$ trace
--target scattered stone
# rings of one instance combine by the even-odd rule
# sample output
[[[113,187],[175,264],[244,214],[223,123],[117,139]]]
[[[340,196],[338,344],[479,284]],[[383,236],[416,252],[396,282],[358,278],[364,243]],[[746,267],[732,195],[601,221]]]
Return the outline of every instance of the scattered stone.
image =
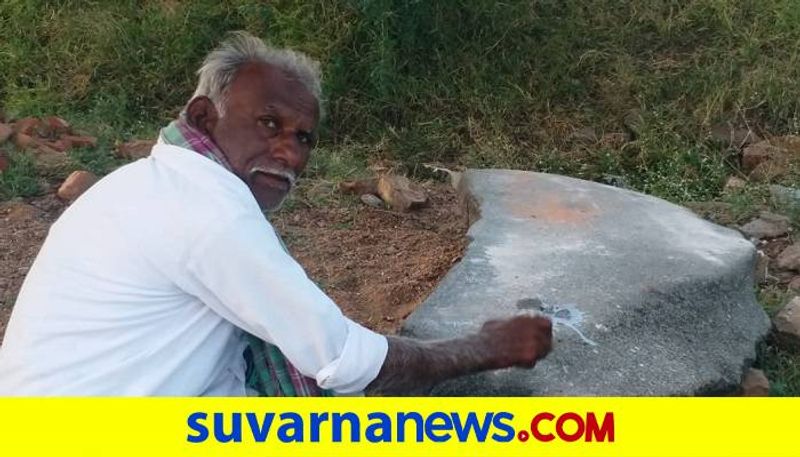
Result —
[[[70,132],[71,128],[70,124],[62,118],[55,116],[51,116],[44,119],[44,126],[48,133],[52,135],[61,135]]]
[[[116,146],[115,155],[119,158],[130,160],[135,160],[149,156],[153,147],[157,142],[153,140],[135,140]]]
[[[741,227],[742,232],[751,238],[758,239],[773,238],[785,235],[790,231],[790,219],[787,217],[764,211],[760,216]]]
[[[778,156],[776,158],[760,163],[750,172],[749,177],[752,180],[756,182],[767,183],[772,182],[786,174],[789,170],[790,164],[788,158],[784,156]]]
[[[748,145],[760,142],[763,139],[756,133],[748,128],[737,128],[729,123],[719,123],[711,128],[710,134],[711,138],[724,144],[729,147],[740,149]]]
[[[57,196],[63,200],[68,201],[73,201],[77,198],[94,184],[97,182],[98,178],[93,173],[86,171],[76,171],[70,174],[57,191]]]
[[[796,273],[792,271],[784,270],[779,270],[774,273],[770,272],[770,279],[774,280],[779,284],[788,287],[788,285],[793,278]]]
[[[771,196],[774,202],[780,205],[789,207],[796,210],[800,210],[800,190],[794,188],[778,185],[770,185],[769,188]]]
[[[777,266],[782,269],[800,271],[800,243],[796,243],[783,250],[777,258]]]
[[[14,143],[17,148],[21,150],[26,150],[32,147],[36,143],[33,137],[24,133],[17,133],[14,137]]]
[[[403,176],[386,174],[382,174],[378,179],[377,187],[378,189],[378,194],[385,203],[394,211],[405,212],[411,209],[424,205],[427,201],[427,196],[425,192],[407,178]]]
[[[569,135],[568,139],[570,142],[589,145],[597,143],[599,138],[594,128],[586,126],[588,127],[583,127],[574,131]]]
[[[788,289],[796,292],[800,292],[800,276],[796,276],[790,281],[788,285]]]
[[[723,191],[727,193],[730,193],[738,191],[746,187],[746,181],[738,177],[734,176],[730,176],[725,183]]]
[[[64,140],[69,141],[72,147],[83,148],[89,147],[92,148],[97,146],[97,138],[90,136],[65,135],[60,139]]]
[[[784,175],[788,172],[792,161],[800,158],[800,136],[788,135],[786,136],[773,138],[769,140],[759,142],[745,148],[742,155],[742,167],[751,179],[761,182],[770,182]]]
[[[773,145],[768,141],[761,141],[745,148],[742,154],[742,168],[745,173],[750,173],[760,164],[773,159],[783,156],[784,151],[783,149]]]
[[[6,124],[2,123],[0,123],[0,144],[2,144],[6,142],[13,134],[14,133],[13,128]]]
[[[776,339],[786,347],[795,350],[800,349],[800,297],[795,297],[779,311],[773,319],[773,323],[776,330]]]
[[[407,319],[401,333],[425,339],[449,338],[479,329],[484,320],[531,312],[550,314],[555,320],[553,351],[532,370],[503,370],[455,379],[437,386],[432,395],[489,395],[522,396],[706,395],[738,392],[745,368],[756,357],[756,346],[769,331],[769,320],[754,296],[752,280],[755,246],[735,231],[702,220],[684,208],[653,197],[600,184],[555,175],[507,170],[466,170],[461,187],[479,206],[478,220],[468,228],[469,245],[462,260],[454,266],[430,296]]]
[[[29,117],[18,120],[14,124],[14,131],[18,134],[33,135],[36,131],[41,125],[41,121],[37,118],[33,117]]]
[[[369,194],[378,194],[377,178],[369,178],[371,179],[356,180],[344,181],[339,184],[340,191],[357,195]]]
[[[53,141],[44,141],[41,143],[45,146],[54,150],[62,153],[68,151],[71,147],[71,143],[64,139],[61,139]]]
[[[376,208],[383,208],[383,200],[379,197],[373,194],[365,193],[360,196],[361,201],[368,206]]]
[[[749,368],[744,375],[742,383],[742,396],[764,397],[769,396],[770,384],[766,376],[762,370],[751,368]]]

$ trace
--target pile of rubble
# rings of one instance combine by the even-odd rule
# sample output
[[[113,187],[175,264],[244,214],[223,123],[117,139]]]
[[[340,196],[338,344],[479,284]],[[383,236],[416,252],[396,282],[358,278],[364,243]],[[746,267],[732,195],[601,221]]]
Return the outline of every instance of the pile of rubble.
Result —
[[[0,145],[11,140],[18,150],[28,151],[33,155],[38,165],[47,171],[64,167],[68,162],[67,152],[74,148],[92,148],[97,146],[97,139],[92,136],[77,134],[68,122],[56,115],[44,118],[27,117],[8,124],[0,122]],[[8,167],[8,159],[3,156],[0,160],[0,173]]]
[[[56,116],[40,117],[28,117],[5,123],[5,119],[0,118],[0,145],[11,141],[17,149],[31,154],[39,170],[46,176],[61,175],[73,166],[68,154],[70,150],[77,148],[95,148],[99,145],[96,137],[77,133],[66,120]],[[58,188],[57,196],[65,201],[73,201],[99,179],[88,170],[78,170],[71,173]],[[155,141],[138,140],[118,145],[114,151],[117,158],[128,160],[134,160],[148,155]],[[0,173],[5,172],[11,164],[8,158],[0,149]]]
[[[800,241],[793,232],[790,218],[785,215],[765,210],[741,226],[730,221],[716,221],[734,226],[757,247],[759,257],[756,268],[756,280],[760,287],[776,287],[787,292],[791,299],[772,317],[773,329],[771,337],[773,344],[789,351],[800,351],[800,270]],[[725,185],[725,193],[741,192],[750,183],[768,185],[771,200],[788,212],[800,211],[800,189],[776,184],[800,170],[800,136],[790,135],[763,139],[750,129],[717,126],[711,133],[713,138],[724,142],[739,155],[741,175],[730,177]],[[769,390],[769,383],[761,370],[751,369],[745,376],[742,386],[745,395],[766,395]]]

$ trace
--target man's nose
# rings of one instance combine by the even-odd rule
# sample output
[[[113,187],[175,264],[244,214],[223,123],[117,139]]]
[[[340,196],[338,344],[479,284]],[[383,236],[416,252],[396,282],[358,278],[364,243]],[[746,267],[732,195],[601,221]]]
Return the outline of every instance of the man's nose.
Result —
[[[304,161],[301,147],[292,133],[287,135],[280,135],[273,144],[271,150],[273,160],[280,163],[284,166],[292,169],[298,171],[302,168]]]

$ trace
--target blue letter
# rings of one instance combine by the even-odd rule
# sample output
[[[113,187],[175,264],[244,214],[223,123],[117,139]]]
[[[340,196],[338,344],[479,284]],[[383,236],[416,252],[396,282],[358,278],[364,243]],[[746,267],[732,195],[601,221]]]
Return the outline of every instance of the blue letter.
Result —
[[[196,431],[197,435],[193,436],[192,434],[187,435],[187,441],[193,443],[199,443],[204,441],[208,438],[209,434],[207,429],[204,425],[200,424],[200,420],[204,420],[207,418],[207,414],[202,412],[196,412],[189,415],[187,422],[190,429]]]
[[[214,434],[217,441],[221,443],[226,443],[232,441],[237,442],[241,442],[241,413],[232,413],[232,430],[230,434],[226,434],[224,431],[224,413],[214,413]]]
[[[451,434],[449,433],[437,436],[434,432],[439,431],[451,431],[453,428],[453,424],[450,416],[442,412],[435,412],[430,414],[426,420],[425,427],[426,425],[426,434],[431,441],[436,442],[446,442],[451,438]],[[436,424],[434,423],[437,419],[443,422],[442,424]]]
[[[281,441],[285,443],[292,442],[303,442],[303,419],[298,413],[284,413],[280,415],[281,420],[287,420],[291,419],[292,423],[288,424],[282,424],[278,430],[278,436]],[[291,430],[295,431],[290,436],[287,432]]]
[[[416,423],[416,442],[423,442],[424,426],[422,416],[418,413],[414,412],[404,413],[401,412],[397,414],[397,442],[401,443],[405,441],[405,424],[409,419],[413,419]]]
[[[500,442],[509,442],[515,438],[515,429],[508,423],[503,423],[503,418],[509,421],[513,420],[513,414],[506,412],[500,412],[495,415],[493,419],[493,424],[496,429],[506,432],[506,434],[502,435],[498,433],[494,433],[492,436],[493,440]]]
[[[273,413],[265,413],[264,418],[263,425],[259,425],[258,420],[255,413],[249,412],[245,414],[255,442],[263,442],[267,439],[275,414]]]
[[[322,413],[311,413],[311,442],[319,442],[320,438],[320,432],[322,423],[328,421],[330,415],[326,412]]]
[[[360,422],[358,417],[355,413],[349,412],[344,413],[333,413],[332,417],[333,437],[333,442],[342,442],[342,425],[344,420],[348,420],[350,423],[351,435],[350,442],[356,443],[360,441]]]
[[[489,428],[492,421],[493,413],[489,413],[485,414],[483,423],[479,426],[477,417],[475,412],[469,412],[463,426],[459,416],[456,412],[452,416],[456,433],[460,442],[466,442],[473,429],[478,442],[484,442],[488,433]]]
[[[369,413],[367,417],[369,420],[378,419],[378,422],[369,424],[365,432],[365,437],[370,443],[383,442],[391,442],[392,435],[391,418],[386,414],[377,412],[375,413]],[[380,434],[375,433],[380,430]]]

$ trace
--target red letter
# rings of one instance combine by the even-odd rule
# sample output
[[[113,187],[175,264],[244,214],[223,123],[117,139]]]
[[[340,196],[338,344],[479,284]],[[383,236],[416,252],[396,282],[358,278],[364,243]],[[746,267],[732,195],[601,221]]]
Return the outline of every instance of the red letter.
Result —
[[[597,420],[594,413],[587,413],[587,419],[586,442],[591,442],[593,437],[598,442],[608,441],[606,442],[615,442],[614,433],[615,429],[614,424],[614,417],[613,412],[605,413],[602,425],[598,425]]]
[[[547,442],[551,441],[555,439],[554,435],[550,434],[543,434],[539,432],[538,427],[538,423],[544,420],[551,421],[556,417],[552,414],[547,412],[537,414],[532,420],[531,423],[531,431],[533,435],[538,441],[543,442]]]
[[[584,433],[585,429],[585,425],[581,416],[573,412],[569,412],[560,416],[556,423],[556,432],[563,441],[570,442],[578,441]],[[567,434],[564,430],[564,423],[569,420],[574,421],[577,425],[577,430],[572,434]]]

